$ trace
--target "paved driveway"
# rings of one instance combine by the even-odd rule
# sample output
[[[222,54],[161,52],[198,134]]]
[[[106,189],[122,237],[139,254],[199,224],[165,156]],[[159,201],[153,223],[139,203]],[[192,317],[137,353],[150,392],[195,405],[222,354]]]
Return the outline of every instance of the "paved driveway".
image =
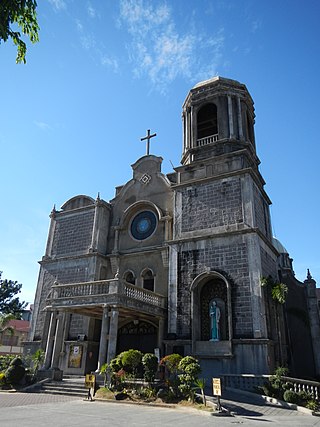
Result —
[[[263,414],[260,410],[256,410],[231,417],[218,417],[210,416],[186,409],[181,410],[133,405],[120,403],[90,402],[70,397],[39,394],[30,394],[16,393],[8,394],[0,393],[0,400],[1,413],[0,420],[0,425],[4,427],[15,427],[19,425],[26,427],[74,427],[108,426],[117,427],[144,427],[148,426],[157,427],[171,426],[178,427],[195,427],[218,426],[216,427],[243,425],[255,427],[265,425],[299,427],[308,427],[315,426],[320,427],[320,418],[284,410],[273,413]]]

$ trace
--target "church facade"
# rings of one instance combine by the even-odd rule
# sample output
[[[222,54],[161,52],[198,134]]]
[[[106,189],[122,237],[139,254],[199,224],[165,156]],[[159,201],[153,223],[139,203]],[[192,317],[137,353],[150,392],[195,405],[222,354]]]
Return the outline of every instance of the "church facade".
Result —
[[[270,200],[264,189],[265,182],[260,174],[255,142],[253,101],[245,85],[233,80],[216,77],[192,87],[183,105],[183,149],[181,165],[165,176],[161,171],[162,158],[148,153],[132,165],[132,179],[116,189],[115,198],[109,201],[82,195],[71,198],[60,209],[52,211],[46,251],[41,261],[30,338],[26,346],[30,351],[40,347],[46,351],[45,368],[72,374],[84,374],[95,370],[124,350],[135,348],[145,352],[156,352],[160,357],[172,353],[195,356],[200,360],[204,376],[214,376],[220,373],[245,373],[268,374],[278,365],[289,365],[298,376],[313,377],[320,374],[320,360],[316,350],[320,337],[319,314],[317,307],[314,282],[310,274],[304,284],[295,280],[289,255],[281,244],[272,237],[269,209]],[[272,298],[270,287],[262,286],[263,278],[269,278],[272,283],[285,283],[289,289],[287,301],[283,305]],[[291,344],[296,328],[301,330],[301,340],[309,350],[308,357],[301,357],[299,347]],[[303,313],[309,323],[302,323]],[[289,300],[292,311],[286,309]],[[147,143],[152,137],[148,131]]]

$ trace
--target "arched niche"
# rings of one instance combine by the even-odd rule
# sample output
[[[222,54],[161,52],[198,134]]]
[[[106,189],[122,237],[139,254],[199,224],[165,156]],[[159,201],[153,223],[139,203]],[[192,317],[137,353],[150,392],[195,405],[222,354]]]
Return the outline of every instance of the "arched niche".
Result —
[[[193,281],[191,287],[192,332],[192,340],[195,353],[212,353],[216,349],[225,353],[231,351],[231,347],[223,344],[226,343],[231,343],[232,337],[232,317],[231,294],[231,287],[230,283],[221,273],[214,271],[205,272],[197,276]],[[211,342],[209,306],[214,300],[220,310],[220,338],[218,343]]]

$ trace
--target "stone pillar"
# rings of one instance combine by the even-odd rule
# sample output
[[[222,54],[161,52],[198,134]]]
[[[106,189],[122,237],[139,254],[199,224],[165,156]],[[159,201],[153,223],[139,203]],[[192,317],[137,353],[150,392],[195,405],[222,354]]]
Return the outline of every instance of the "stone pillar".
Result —
[[[247,237],[248,257],[249,270],[250,290],[251,295],[250,298],[252,310],[252,314],[253,334],[254,338],[268,338],[267,329],[267,325],[264,298],[260,281],[262,275],[262,271],[260,249],[259,239],[257,235],[253,234],[249,234]]]
[[[307,302],[309,315],[310,329],[312,341],[314,360],[315,361],[316,375],[320,376],[320,354],[319,350],[320,336],[320,317],[318,307],[318,303],[316,295],[316,281],[312,277],[308,268],[307,279],[303,282],[306,286],[307,298]]]
[[[185,153],[187,149],[187,121],[186,114],[184,111],[182,115],[183,127],[183,151],[181,152]]]
[[[157,345],[160,350],[160,358],[163,353],[163,343],[164,325],[164,320],[165,319],[161,318],[159,320],[158,332],[157,341]]]
[[[119,236],[120,226],[114,226],[115,237],[114,242],[114,246],[113,253],[118,253],[119,249]]]
[[[59,313],[57,316],[56,328],[54,342],[53,348],[52,357],[51,367],[55,369],[59,369],[59,364],[60,354],[62,349],[64,325],[64,321],[65,317],[64,313]]]
[[[54,336],[56,324],[56,311],[52,311],[51,313],[50,322],[47,341],[45,354],[44,367],[45,369],[49,369],[51,367],[51,363],[53,350],[54,340]]]
[[[109,307],[105,306],[103,309],[100,340],[99,351],[98,360],[98,364],[96,372],[99,372],[102,366],[106,361],[108,342],[109,320]]]
[[[242,140],[244,139],[243,132],[242,119],[242,115],[241,102],[240,97],[237,97],[237,109],[238,127],[239,139]]]
[[[234,129],[233,118],[233,114],[232,99],[230,95],[228,95],[228,109],[229,127],[229,138],[234,138]]]
[[[45,257],[50,257],[52,254],[52,248],[55,228],[56,222],[55,218],[56,216],[56,211],[54,206],[53,208],[50,215],[50,224],[47,243],[45,254]]]
[[[116,355],[117,338],[118,328],[118,317],[119,313],[117,308],[113,307],[111,310],[110,320],[109,337],[108,349],[107,358],[107,363],[109,363]]]
[[[195,107],[191,106],[191,111],[190,115],[191,119],[190,128],[190,147],[196,147],[196,133],[194,115],[194,108]]]
[[[177,269],[178,261],[178,247],[175,245],[169,245],[169,273],[168,294],[171,296],[168,300],[168,333],[177,333],[177,293],[178,273]]]
[[[98,235],[99,227],[98,228],[99,220],[99,204],[100,198],[98,194],[95,204],[94,220],[92,234],[91,246],[89,250],[91,252],[96,252],[97,250]]]

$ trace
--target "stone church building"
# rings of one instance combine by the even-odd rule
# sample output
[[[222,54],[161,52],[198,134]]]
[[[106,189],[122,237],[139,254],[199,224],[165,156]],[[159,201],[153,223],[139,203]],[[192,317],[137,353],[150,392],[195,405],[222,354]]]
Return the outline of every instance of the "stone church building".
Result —
[[[269,210],[270,200],[264,189],[264,180],[260,173],[254,134],[255,113],[252,99],[245,85],[230,79],[215,77],[198,84],[190,90],[182,107],[183,131],[183,149],[181,165],[165,176],[161,171],[162,158],[149,154],[150,131],[147,136],[148,152],[132,165],[132,179],[116,189],[114,198],[108,201],[83,195],[72,197],[60,209],[52,211],[46,251],[41,261],[30,338],[26,346],[30,352],[40,347],[46,351],[45,368],[70,374],[84,374],[95,370],[122,351],[133,348],[163,356],[174,352],[183,355],[193,355],[200,360],[204,376],[211,377],[223,373],[245,373],[268,374],[278,365],[288,365],[293,375],[312,378],[320,374],[319,340],[320,331],[314,280],[309,273],[304,284],[295,279],[290,258],[286,250],[272,235]],[[289,289],[284,305],[274,300],[270,288],[261,285],[261,278],[271,277],[274,283],[285,283]]]

